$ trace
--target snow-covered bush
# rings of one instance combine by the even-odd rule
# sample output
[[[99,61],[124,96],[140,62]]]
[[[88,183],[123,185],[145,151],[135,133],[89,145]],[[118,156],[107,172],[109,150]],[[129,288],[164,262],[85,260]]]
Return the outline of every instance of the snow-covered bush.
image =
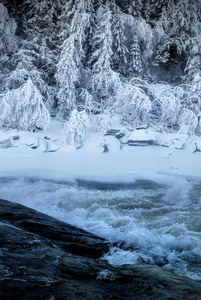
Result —
[[[111,126],[112,116],[110,112],[106,110],[101,113],[96,115],[92,114],[91,114],[87,111],[83,110],[79,111],[78,109],[74,109],[71,113],[69,120],[65,123],[63,131],[63,141],[64,143],[69,145],[73,145],[78,148],[82,146],[84,141],[91,132],[95,132],[104,135]]]
[[[198,125],[198,119],[194,113],[190,110],[185,108],[182,108],[179,113],[178,119],[178,123],[180,126],[179,133],[186,134],[194,134],[196,129]]]
[[[174,95],[178,98],[181,104],[182,108],[185,108],[192,111],[197,117],[200,117],[201,115],[201,86],[199,87],[199,76],[197,79],[196,86],[195,86],[193,81],[191,85],[189,84],[183,84],[179,86],[177,86],[173,89],[172,90],[174,91]],[[201,81],[200,80],[200,85],[201,85]]]
[[[88,90],[83,88],[79,90],[78,98],[79,106],[84,109],[90,114],[95,114],[100,113],[100,103],[94,100],[93,96],[87,91]]]
[[[188,109],[192,110],[197,117],[201,116],[201,92],[194,92],[189,95],[187,99],[185,99],[188,104],[188,105],[185,106],[189,108]]]
[[[196,73],[195,72],[192,82],[192,90],[195,92],[201,92],[201,71]]]
[[[100,103],[102,99],[106,99],[115,94],[116,91],[120,84],[119,75],[111,69],[106,69],[104,67],[100,73],[95,73],[92,77],[91,82],[92,92],[94,96],[95,99],[99,99]]]
[[[160,117],[159,115],[159,121],[163,128],[164,129],[168,131],[172,131],[173,128],[177,126],[177,124],[178,114],[181,108],[181,104],[179,98],[174,94],[174,90],[168,89],[160,95],[154,104],[155,106],[158,102],[159,110]]]
[[[85,110],[79,111],[75,108],[71,113],[69,120],[65,123],[63,133],[63,142],[69,145],[74,145],[78,147],[82,146],[83,142],[86,138],[89,132],[90,126],[91,126],[89,117]]]
[[[153,125],[157,127],[161,125],[161,129],[171,132],[173,131],[177,131],[181,133],[195,134],[197,132],[198,124],[198,120],[201,115],[201,94],[198,92],[194,92],[192,85],[187,84],[183,84],[166,90],[162,93],[153,101],[152,118]]]
[[[5,96],[4,98],[3,95],[0,95],[0,113],[1,111],[0,120],[0,128],[5,127],[10,127],[10,123],[11,109],[10,105],[8,104],[6,100],[7,100]]]
[[[48,125],[49,121],[49,113],[46,108],[43,102],[43,98],[39,91],[29,78],[26,83],[19,88],[9,91],[5,94],[0,95],[0,109],[1,113],[0,118],[0,127],[23,129],[21,130],[28,130],[33,127],[40,128],[44,128]]]
[[[196,129],[196,134],[200,136],[201,136],[201,118],[198,118],[198,125]]]
[[[101,134],[102,135],[106,134],[107,130],[111,128],[112,116],[110,112],[106,110],[100,114],[92,116],[91,117],[91,122],[93,127],[93,131],[94,131]]]
[[[149,113],[151,109],[151,101],[149,97],[147,95],[141,88],[134,86],[130,84],[124,84],[118,89],[116,97],[117,99],[113,106],[113,111],[116,113],[121,115],[122,122],[126,124],[128,124],[135,127],[149,124]]]

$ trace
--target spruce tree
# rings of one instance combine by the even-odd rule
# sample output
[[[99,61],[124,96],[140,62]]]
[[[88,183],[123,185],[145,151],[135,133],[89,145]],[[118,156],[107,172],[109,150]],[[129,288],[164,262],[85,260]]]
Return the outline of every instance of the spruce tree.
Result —
[[[6,76],[8,76],[10,72],[12,67],[10,64],[10,60],[14,54],[18,50],[18,46],[17,39],[15,35],[17,25],[14,19],[9,16],[7,8],[1,3],[0,4],[0,56],[0,70],[1,68],[0,77],[0,90],[5,90],[4,80]]]
[[[130,77],[138,75],[137,76],[141,75],[142,71],[142,60],[141,51],[139,45],[138,39],[135,38],[131,46],[130,53],[130,60],[129,65]]]
[[[121,73],[121,74],[126,75],[127,73],[127,69],[128,63],[127,59],[129,51],[126,45],[125,28],[122,17],[121,12],[119,8],[116,8],[113,19],[112,33],[113,37],[113,50],[112,65],[114,70]]]
[[[76,108],[77,104],[77,99],[78,89],[83,87],[84,79],[82,75],[84,74],[83,67],[83,62],[85,58],[85,53],[83,47],[86,40],[85,30],[89,25],[89,14],[88,12],[90,8],[89,6],[91,1],[70,1],[65,4],[61,17],[63,21],[67,15],[69,23],[66,29],[67,34],[61,35],[66,37],[61,47],[61,51],[58,64],[57,65],[56,79],[58,84],[57,103],[58,108],[58,112],[57,116],[62,119],[67,119],[69,116],[72,110]],[[62,30],[61,34],[63,33],[64,23],[61,29]]]
[[[91,84],[91,91],[97,101],[101,102],[107,98],[114,93],[116,85],[119,81],[119,77],[117,73],[114,72],[111,68],[111,62],[113,53],[112,48],[112,43],[111,20],[111,12],[108,6],[100,6],[97,11],[96,16],[96,29],[95,34],[93,38],[93,50],[92,55],[89,61],[89,65],[92,71]]]
[[[142,12],[142,9],[143,5],[141,0],[137,0],[135,1],[131,1],[131,2],[128,8],[128,12],[134,17],[140,17]]]

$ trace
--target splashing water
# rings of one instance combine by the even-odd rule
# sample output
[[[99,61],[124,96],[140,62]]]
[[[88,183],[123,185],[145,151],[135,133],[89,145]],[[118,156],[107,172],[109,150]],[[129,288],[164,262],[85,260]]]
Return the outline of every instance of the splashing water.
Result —
[[[75,184],[70,184],[20,179],[19,180],[1,179],[0,184],[0,198],[17,202],[89,231],[105,238],[116,245],[104,257],[111,265],[134,264],[147,264],[160,266],[172,270],[178,274],[197,280],[201,280],[201,220],[200,216],[201,204],[201,184],[179,179],[173,186],[162,185],[152,181],[139,180],[128,184],[102,183],[79,181]]]

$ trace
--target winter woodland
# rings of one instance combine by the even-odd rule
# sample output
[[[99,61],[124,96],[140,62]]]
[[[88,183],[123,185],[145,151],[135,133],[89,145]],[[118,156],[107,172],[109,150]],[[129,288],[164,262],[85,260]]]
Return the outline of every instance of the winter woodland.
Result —
[[[59,119],[63,123],[64,141],[68,144],[81,144],[91,132],[96,132],[104,135],[113,125],[114,120],[127,128],[151,127],[160,132],[171,132],[201,135],[201,6],[199,0],[165,0],[161,1],[145,0],[108,1],[104,0],[32,0],[11,1],[1,0],[0,9],[0,128],[5,130],[11,128],[26,130],[39,130],[47,127],[51,117]],[[163,93],[157,94],[149,87],[161,83],[168,86]]]

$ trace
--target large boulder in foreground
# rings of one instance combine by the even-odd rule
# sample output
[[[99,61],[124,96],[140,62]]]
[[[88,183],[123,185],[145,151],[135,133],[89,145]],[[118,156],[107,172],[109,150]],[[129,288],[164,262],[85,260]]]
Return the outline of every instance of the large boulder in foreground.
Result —
[[[28,232],[44,238],[48,241],[52,242],[56,246],[70,253],[78,255],[85,256],[92,258],[98,258],[102,256],[105,252],[109,250],[109,246],[107,242],[99,237],[61,221],[16,203],[10,202],[4,200],[0,200],[0,221],[5,222],[10,225],[15,226],[15,228],[21,229],[20,233],[24,230],[24,234],[28,233]]]
[[[1,262],[0,267],[0,299],[7,300],[35,300],[40,299],[44,300],[75,299],[174,299],[201,299],[201,283],[199,282],[178,276],[171,272],[155,266],[131,266],[113,267],[105,261],[100,259],[101,255],[109,250],[109,245],[105,240],[87,232],[18,204],[0,199],[0,258]]]

